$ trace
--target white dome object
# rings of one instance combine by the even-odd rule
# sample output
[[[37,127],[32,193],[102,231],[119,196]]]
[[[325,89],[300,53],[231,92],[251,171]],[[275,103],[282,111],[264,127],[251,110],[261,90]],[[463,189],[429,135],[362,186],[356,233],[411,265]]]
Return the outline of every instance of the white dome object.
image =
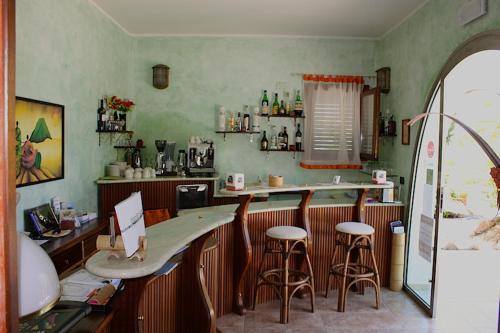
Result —
[[[373,227],[364,223],[358,222],[344,222],[336,225],[336,230],[343,233],[355,235],[370,235],[374,233],[375,231]]]
[[[306,231],[302,228],[290,226],[278,226],[267,229],[266,234],[267,236],[275,239],[290,240],[297,240],[306,239],[307,235]]]
[[[56,302],[60,296],[60,282],[54,265],[47,253],[38,244],[23,233],[18,233],[17,241],[18,261],[18,294],[19,316],[22,317],[40,311],[48,311]]]

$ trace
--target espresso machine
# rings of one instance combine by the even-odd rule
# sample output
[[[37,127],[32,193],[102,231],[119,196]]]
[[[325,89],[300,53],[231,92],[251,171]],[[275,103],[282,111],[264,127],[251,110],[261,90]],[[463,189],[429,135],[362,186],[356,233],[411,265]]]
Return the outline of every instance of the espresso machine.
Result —
[[[173,176],[177,175],[174,159],[175,142],[169,142],[166,140],[155,140],[155,144],[157,149],[156,162],[156,176]]]
[[[205,176],[212,177],[215,173],[215,147],[213,142],[194,143],[189,142],[188,146],[188,150],[187,171],[190,176]]]

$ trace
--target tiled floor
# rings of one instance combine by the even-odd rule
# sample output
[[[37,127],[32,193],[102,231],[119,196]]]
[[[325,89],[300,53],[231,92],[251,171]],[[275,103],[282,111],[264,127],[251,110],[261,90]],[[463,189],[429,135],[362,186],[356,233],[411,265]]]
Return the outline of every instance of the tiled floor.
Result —
[[[465,316],[444,316],[438,319],[431,319],[403,292],[393,292],[384,288],[382,292],[382,304],[379,310],[374,308],[374,299],[373,290],[367,289],[364,296],[349,293],[345,314],[336,311],[337,303],[337,296],[336,291],[330,293],[329,299],[325,299],[323,295],[318,294],[316,298],[316,312],[311,314],[308,299],[293,299],[291,304],[290,321],[285,325],[279,324],[279,305],[277,301],[257,306],[256,311],[250,311],[243,317],[233,314],[225,315],[217,320],[217,327],[224,333],[297,333],[301,332],[310,333],[352,333],[356,332],[385,333],[415,333],[419,332],[434,333],[496,333],[496,328],[491,326],[480,328],[471,325]]]

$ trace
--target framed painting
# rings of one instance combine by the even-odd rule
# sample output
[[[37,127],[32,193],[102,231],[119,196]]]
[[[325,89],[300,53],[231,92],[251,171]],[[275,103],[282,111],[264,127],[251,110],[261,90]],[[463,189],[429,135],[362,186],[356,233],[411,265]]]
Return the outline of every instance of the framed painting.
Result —
[[[15,117],[16,123],[15,134],[16,138],[16,187],[27,186],[62,179],[64,178],[64,106],[57,104],[20,97],[16,97]]]

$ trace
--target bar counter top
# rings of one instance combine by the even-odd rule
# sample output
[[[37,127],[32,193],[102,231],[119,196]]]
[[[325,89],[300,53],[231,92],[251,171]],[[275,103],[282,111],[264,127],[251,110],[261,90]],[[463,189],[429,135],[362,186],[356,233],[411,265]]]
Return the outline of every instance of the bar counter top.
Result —
[[[128,179],[121,177],[114,179],[107,179],[107,177],[102,177],[96,180],[96,184],[111,184],[126,183],[149,182],[160,182],[171,181],[194,180],[198,180],[203,181],[210,180],[215,181],[219,179],[219,175],[217,174],[211,177],[205,177],[171,176],[160,176],[152,178]]]
[[[147,247],[145,260],[141,262],[125,259],[116,259],[112,258],[108,259],[108,251],[99,251],[86,262],[86,269],[93,274],[107,278],[117,278],[126,279],[142,277],[153,273],[160,269],[163,265],[181,249],[199,237],[214,229],[225,224],[232,222],[234,218],[234,214],[228,213],[222,213],[218,214],[210,213],[203,213],[195,215],[190,214],[170,219],[165,223],[159,223],[147,228],[146,229]]]
[[[299,209],[300,201],[299,199],[295,200],[280,200],[260,202],[251,202],[248,211],[249,214],[288,210],[294,210]],[[205,213],[220,214],[229,213],[234,214],[239,205],[237,204],[229,204],[227,205],[222,205],[191,209],[187,209],[178,211],[178,216],[184,216],[190,214],[201,214]],[[355,199],[344,198],[340,199],[326,199],[312,199],[309,208],[344,207],[352,207],[356,205]],[[385,203],[377,202],[372,203],[366,203],[366,206],[405,206],[402,202]]]
[[[347,182],[343,182],[338,184],[326,183],[303,184],[301,185],[285,184],[279,187],[271,187],[267,185],[251,185],[244,188],[244,190],[232,191],[225,189],[220,189],[219,193],[227,195],[229,194],[244,195],[251,195],[265,193],[295,192],[306,191],[336,190],[344,190],[367,189],[385,189],[392,188],[393,184],[374,184],[367,182],[359,182],[355,183]]]

